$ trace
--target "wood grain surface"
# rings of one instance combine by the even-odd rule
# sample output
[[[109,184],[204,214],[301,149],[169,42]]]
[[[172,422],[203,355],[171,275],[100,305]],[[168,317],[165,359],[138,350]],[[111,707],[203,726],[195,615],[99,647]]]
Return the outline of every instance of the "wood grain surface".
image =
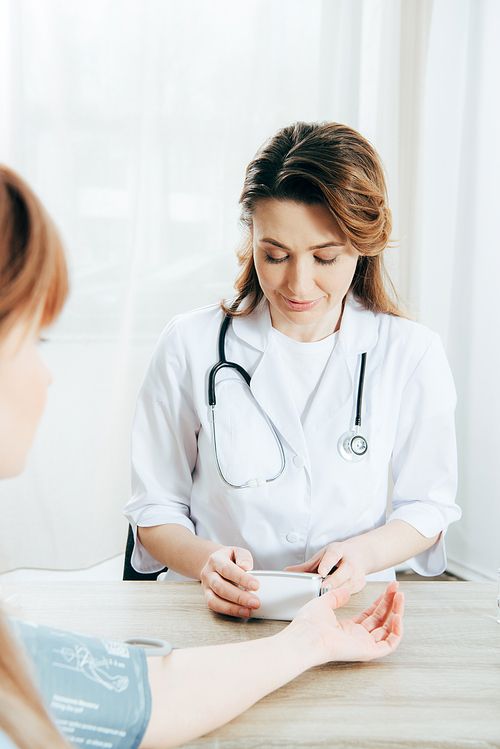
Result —
[[[186,746],[216,749],[299,748],[330,747],[341,749],[420,749],[484,749],[500,746],[500,624],[496,622],[496,583],[442,582],[401,582],[405,595],[404,638],[395,653],[384,659],[365,664],[332,664],[313,669],[265,699],[226,726]],[[137,635],[167,639],[175,645],[185,647],[237,641],[274,634],[286,625],[282,622],[257,620],[243,621],[215,615],[207,609],[199,583],[114,582],[8,583],[3,584],[4,605],[15,615],[23,619],[117,640]],[[339,613],[340,618],[362,610],[385,586],[380,583],[369,583],[362,592],[352,597]],[[241,689],[245,688],[245,675],[241,674]]]

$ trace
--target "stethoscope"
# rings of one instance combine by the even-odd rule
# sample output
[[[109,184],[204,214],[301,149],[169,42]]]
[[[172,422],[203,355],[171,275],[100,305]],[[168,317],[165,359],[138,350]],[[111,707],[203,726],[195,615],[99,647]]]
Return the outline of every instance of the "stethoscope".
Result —
[[[211,411],[211,422],[215,463],[222,481],[231,488],[240,489],[261,487],[276,480],[283,474],[286,464],[284,449],[275,427],[263,409],[257,404],[274,437],[280,453],[280,469],[272,478],[252,478],[243,484],[237,485],[232,483],[225,477],[220,465],[217,447],[215,410],[216,406],[215,384],[217,375],[222,368],[232,369],[239,373],[246,385],[250,388],[251,377],[242,366],[234,362],[227,361],[225,354],[225,340],[228,328],[231,322],[231,316],[225,315],[220,330],[218,342],[219,361],[210,369],[208,380],[208,401]],[[353,430],[343,433],[338,441],[338,448],[341,455],[347,462],[358,462],[364,458],[368,450],[368,443],[365,437],[360,433],[361,423],[362,402],[366,361],[366,352],[361,355],[361,361],[358,385],[355,425]]]

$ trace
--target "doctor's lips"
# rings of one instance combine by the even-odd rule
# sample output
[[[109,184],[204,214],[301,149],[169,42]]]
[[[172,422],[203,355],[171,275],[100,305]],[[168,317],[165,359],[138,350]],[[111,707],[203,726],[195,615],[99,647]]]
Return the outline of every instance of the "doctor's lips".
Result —
[[[311,309],[317,305],[321,300],[321,298],[310,301],[302,301],[304,302],[294,300],[287,298],[282,295],[284,300],[293,310],[300,311],[306,311]]]

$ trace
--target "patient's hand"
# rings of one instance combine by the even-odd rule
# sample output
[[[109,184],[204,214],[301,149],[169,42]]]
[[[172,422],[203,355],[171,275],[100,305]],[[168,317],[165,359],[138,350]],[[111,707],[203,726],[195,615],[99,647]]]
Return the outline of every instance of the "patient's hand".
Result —
[[[311,648],[316,648],[316,665],[331,661],[366,661],[386,655],[394,651],[401,639],[403,633],[402,618],[404,607],[404,595],[398,592],[398,582],[390,582],[384,593],[379,596],[374,603],[357,616],[338,620],[333,610],[345,604],[351,595],[346,587],[333,590],[310,602],[300,610],[288,629],[306,639],[309,632]]]

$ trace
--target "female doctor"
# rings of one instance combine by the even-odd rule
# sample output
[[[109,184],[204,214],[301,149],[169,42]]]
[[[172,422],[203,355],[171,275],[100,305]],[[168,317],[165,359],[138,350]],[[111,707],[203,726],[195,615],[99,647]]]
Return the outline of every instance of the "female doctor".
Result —
[[[455,389],[439,336],[404,317],[389,290],[381,256],[390,239],[391,224],[382,165],[373,147],[358,132],[339,124],[298,123],[284,128],[266,142],[249,165],[240,202],[247,235],[238,255],[241,269],[233,302],[201,309],[174,318],[162,334],[141,387],[132,434],[133,496],[124,510],[136,534],[132,565],[140,572],[154,572],[168,566],[167,579],[201,579],[208,606],[217,612],[246,618],[258,605],[258,582],[251,569],[320,572],[326,588],[346,585],[356,593],[370,580],[394,580],[393,566],[406,560],[420,575],[438,575],[446,568],[444,533],[461,514],[456,502]],[[391,465],[394,484],[391,514],[385,513]]]

